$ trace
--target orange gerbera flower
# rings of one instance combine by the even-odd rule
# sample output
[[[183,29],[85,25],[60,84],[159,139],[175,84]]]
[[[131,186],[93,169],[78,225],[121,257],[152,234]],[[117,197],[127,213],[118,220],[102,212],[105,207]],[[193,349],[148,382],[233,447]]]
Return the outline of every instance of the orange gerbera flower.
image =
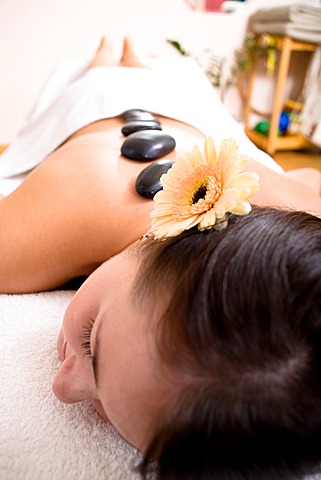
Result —
[[[235,140],[226,138],[216,150],[212,137],[208,137],[205,141],[203,153],[196,145],[191,153],[187,153],[176,161],[168,172],[160,178],[164,188],[154,196],[155,208],[151,214],[152,220],[151,232],[158,238],[162,238],[174,236],[197,225],[199,230],[212,228],[221,229],[227,226],[228,212],[243,216],[251,211],[251,205],[247,199],[259,189],[259,179],[256,173],[248,172],[240,173],[247,164],[247,157],[238,153]]]

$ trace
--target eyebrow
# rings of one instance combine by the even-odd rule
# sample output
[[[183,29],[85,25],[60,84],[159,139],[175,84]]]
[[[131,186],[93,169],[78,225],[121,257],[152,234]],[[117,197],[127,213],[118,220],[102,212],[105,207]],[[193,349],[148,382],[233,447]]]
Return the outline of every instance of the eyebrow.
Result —
[[[100,343],[98,338],[99,330],[101,329],[102,321],[100,321],[98,325],[96,330],[95,339],[93,347],[92,358],[92,363],[94,375],[94,377],[95,383],[97,388],[98,386],[98,381],[99,377],[98,373],[99,371],[98,367],[99,361],[98,363],[99,353],[99,347]]]

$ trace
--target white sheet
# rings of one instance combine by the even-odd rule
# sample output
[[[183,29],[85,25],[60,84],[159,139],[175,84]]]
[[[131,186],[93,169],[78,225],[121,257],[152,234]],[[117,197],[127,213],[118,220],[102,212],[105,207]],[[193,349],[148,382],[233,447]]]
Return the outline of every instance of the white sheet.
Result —
[[[0,179],[9,177],[9,181],[0,181],[0,192],[7,195],[20,184],[24,177],[24,173],[31,170],[70,136],[84,126],[97,120],[115,116],[130,108],[140,108],[182,121],[195,127],[206,135],[210,135],[219,143],[225,138],[235,137],[241,152],[254,158],[276,171],[283,172],[282,168],[268,155],[256,147],[246,136],[241,125],[234,120],[220,100],[216,92],[201,69],[193,59],[180,57],[169,58],[162,60],[153,60],[152,69],[115,67],[97,67],[86,71],[87,60],[66,59],[56,70],[39,98],[34,110],[18,136],[0,158]]]
[[[7,480],[110,480],[133,480],[140,478],[133,469],[140,459],[139,454],[120,437],[111,425],[103,422],[89,403],[80,403],[72,405],[64,405],[55,398],[51,390],[52,381],[60,363],[56,350],[56,338],[60,328],[64,311],[74,292],[70,291],[57,291],[36,294],[18,295],[0,295],[0,419],[0,480]]]

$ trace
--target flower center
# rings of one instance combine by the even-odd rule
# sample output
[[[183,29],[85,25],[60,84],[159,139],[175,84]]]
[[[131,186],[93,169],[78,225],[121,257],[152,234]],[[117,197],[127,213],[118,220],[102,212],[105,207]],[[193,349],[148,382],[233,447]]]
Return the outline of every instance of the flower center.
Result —
[[[212,209],[222,192],[222,186],[217,172],[209,171],[209,168],[205,169],[203,168],[200,173],[203,174],[203,178],[200,182],[195,182],[192,189],[186,188],[184,184],[180,184],[175,193],[175,199],[172,206],[172,215],[179,221],[192,215],[200,215]]]
[[[192,198],[191,197],[191,201],[190,205],[196,204],[200,199],[204,199],[206,197],[207,191],[207,187],[208,187],[207,183],[204,183],[195,191]]]

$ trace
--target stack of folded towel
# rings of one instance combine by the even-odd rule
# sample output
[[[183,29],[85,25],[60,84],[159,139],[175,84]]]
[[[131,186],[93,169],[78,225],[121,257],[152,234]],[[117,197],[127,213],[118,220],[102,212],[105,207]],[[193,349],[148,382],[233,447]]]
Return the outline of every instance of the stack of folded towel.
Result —
[[[292,5],[287,4],[282,6],[282,0],[277,7],[272,8],[268,6],[255,12],[250,19],[249,27],[252,32],[259,34],[286,35],[298,40],[316,43],[321,43],[321,4],[320,0],[316,1],[311,0],[308,2],[297,2],[293,1]]]
[[[301,122],[301,131],[306,138],[312,143],[321,148],[321,45],[316,50],[311,61],[305,77],[304,90],[303,88],[304,105]]]

